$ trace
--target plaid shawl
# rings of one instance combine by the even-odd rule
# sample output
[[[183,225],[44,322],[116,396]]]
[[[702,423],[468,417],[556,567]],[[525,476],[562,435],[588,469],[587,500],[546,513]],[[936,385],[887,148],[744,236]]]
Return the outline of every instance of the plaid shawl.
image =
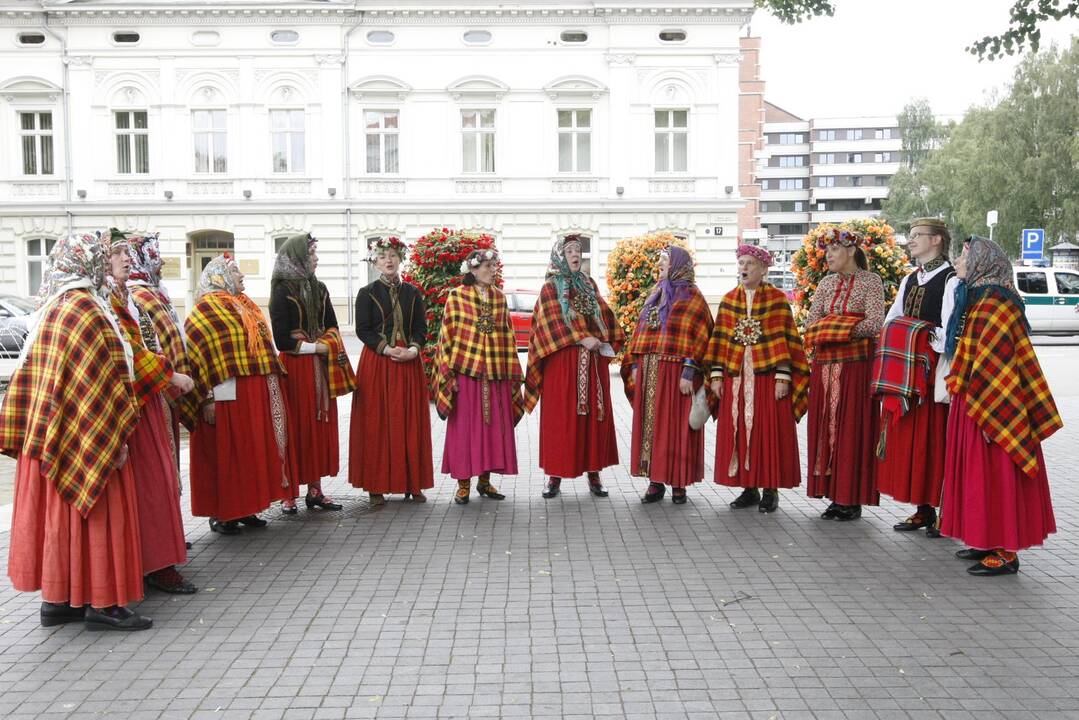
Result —
[[[595,300],[598,304],[604,327],[601,329],[594,316],[586,316],[581,313],[575,313],[572,322],[566,320],[555,283],[549,279],[543,286],[532,317],[524,395],[525,410],[531,413],[540,399],[544,360],[561,349],[576,345],[583,338],[593,336],[611,345],[615,351],[619,350],[624,342],[624,334],[612,311],[600,295],[594,279],[588,278],[593,288]],[[570,303],[574,299],[571,292]]]
[[[760,336],[752,345],[752,360],[755,373],[761,374],[775,371],[785,365],[791,373],[792,408],[796,422],[803,417],[808,407],[808,390],[810,369],[789,302],[782,291],[767,283],[762,283],[755,293],[752,318],[760,323]],[[720,368],[727,377],[741,375],[746,345],[737,336],[738,323],[747,316],[745,289],[740,285],[724,296],[720,303],[705,359],[705,367]]]
[[[334,327],[326,331],[317,341],[329,345],[329,352],[327,356],[329,395],[331,399],[353,392],[356,386],[356,377],[345,349],[344,341],[338,328]]]
[[[880,459],[885,459],[888,431],[896,422],[910,410],[912,404],[920,404],[929,396],[931,371],[935,363],[935,356],[930,347],[930,334],[934,327],[931,323],[908,316],[901,316],[885,324],[875,353],[871,386],[871,395],[883,395],[881,403],[881,427],[875,455]]]
[[[188,339],[188,356],[196,389],[191,395],[197,402],[208,397],[215,386],[232,377],[277,374],[286,374],[263,322],[258,324],[260,337],[253,342],[247,336],[245,326],[237,300],[226,292],[210,292],[200,297],[186,318],[185,333]],[[184,413],[189,414],[196,409],[194,403],[184,403]],[[259,352],[252,352],[252,347],[257,347]],[[198,419],[188,417],[194,423]]]
[[[653,354],[681,358],[698,371],[702,369],[713,327],[713,319],[706,301],[698,288],[693,285],[691,294],[685,299],[675,302],[671,307],[666,326],[654,327],[648,322],[639,325],[633,335],[623,361],[623,365],[633,365],[636,361],[634,356]]]
[[[463,374],[474,378],[494,380],[506,379],[515,381],[514,400],[518,415],[523,411],[519,386],[523,375],[516,349],[516,343],[504,294],[496,287],[488,288],[490,303],[490,318],[483,317],[484,304],[479,289],[475,285],[455,288],[447,298],[437,347],[435,353],[435,365],[438,381],[436,392],[436,407],[442,417],[447,417],[453,405],[453,395],[449,384],[454,374]],[[490,323],[489,332],[481,332],[481,326]]]
[[[11,456],[26,454],[41,461],[41,472],[56,488],[61,497],[87,517],[104,488],[121,448],[134,428],[137,418],[137,405],[129,377],[123,346],[101,305],[92,298],[89,290],[72,290],[54,304],[41,319],[39,330],[23,364],[13,375],[0,412],[0,450]]]
[[[133,350],[132,386],[140,409],[167,388],[174,371],[171,362],[163,355],[157,353],[147,347],[138,321],[132,316],[127,304],[126,297],[123,296],[115,289],[109,299],[120,326]]]
[[[161,352],[170,360],[176,372],[190,375],[182,331],[174,317],[174,312],[170,303],[164,295],[154,288],[137,285],[129,285],[128,290],[140,312],[150,318],[156,333]]]
[[[874,338],[856,338],[852,336],[853,330],[865,317],[861,314],[835,314],[824,316],[807,328],[804,334],[804,341],[807,349],[812,355],[814,361],[825,363],[838,363],[869,359],[873,356],[874,346]]]
[[[967,311],[947,382],[948,391],[953,395],[966,394],[967,412],[989,439],[1008,453],[1019,468],[1032,478],[1038,470],[1037,445],[1064,426],[1022,321],[1022,309],[1003,291],[995,288],[988,291]]]

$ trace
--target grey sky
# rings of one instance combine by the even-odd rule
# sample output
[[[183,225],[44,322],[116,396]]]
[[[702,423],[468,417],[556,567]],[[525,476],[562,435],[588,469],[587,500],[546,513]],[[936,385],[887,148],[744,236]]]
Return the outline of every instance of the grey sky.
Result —
[[[803,118],[838,116],[895,114],[911,97],[927,97],[936,115],[961,115],[968,106],[984,102],[986,91],[1003,87],[1011,78],[1017,58],[980,62],[964,50],[974,40],[1006,29],[1012,0],[835,0],[835,17],[816,18],[800,25],[786,26],[761,10],[753,17],[752,34],[762,38],[762,70],[768,100]],[[1079,31],[1079,21],[1048,22],[1042,33],[1043,48],[1053,39],[1061,46]]]

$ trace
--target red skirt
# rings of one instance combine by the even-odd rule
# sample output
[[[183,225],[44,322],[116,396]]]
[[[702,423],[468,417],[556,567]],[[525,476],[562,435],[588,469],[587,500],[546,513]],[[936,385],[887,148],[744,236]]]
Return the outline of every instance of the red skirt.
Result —
[[[717,436],[714,479],[716,483],[731,487],[773,489],[787,489],[796,487],[801,483],[798,441],[790,394],[777,402],[775,398],[775,373],[754,374],[752,427],[747,448],[745,388],[735,398],[733,390],[734,377],[725,377],[723,381],[723,394],[717,421]],[[738,403],[738,420],[736,429],[733,415],[735,402]]]
[[[1013,552],[1040,545],[1056,528],[1045,464],[1040,445],[1037,450],[1038,474],[1033,478],[1020,471],[1008,453],[994,443],[987,442],[976,422],[968,416],[965,394],[953,398],[948,425],[941,525],[941,533],[959,540],[969,547],[985,550],[1001,549]]]
[[[331,398],[327,409],[319,419],[316,390],[315,363],[321,361],[321,357],[314,355],[296,355],[281,353],[280,357],[288,373],[280,380],[285,402],[288,425],[287,467],[293,497],[300,495],[300,485],[318,485],[322,477],[337,475],[340,469],[337,402]]]
[[[421,360],[399,363],[365,348],[360,355],[357,371],[357,388],[353,393],[350,429],[348,478],[351,485],[374,494],[413,494],[434,486],[430,418],[430,403],[425,375]]]
[[[879,494],[876,487],[875,454],[879,423],[879,404],[870,394],[873,360],[868,360],[831,364],[815,363],[812,367],[809,394],[808,426],[807,495],[817,498],[825,497],[841,505],[879,505]],[[825,375],[841,367],[837,386],[830,391]]]
[[[54,485],[40,473],[40,461],[23,454],[17,461],[14,491],[14,504],[10,537],[8,575],[17,591],[41,591],[42,600],[53,603],[69,603],[73,606],[90,605],[99,609],[136,602],[143,598],[143,572],[136,486],[130,461],[110,476],[104,489],[86,518],[61,498]]]
[[[949,412],[949,405],[932,401],[933,388],[930,384],[928,398],[887,428],[884,459],[878,459],[876,468],[879,491],[894,498],[898,502],[939,507],[944,474],[946,438]],[[881,418],[882,428],[887,419]]]
[[[704,429],[694,431],[689,427],[688,420],[693,395],[681,395],[679,387],[683,366],[681,362],[644,355],[637,367],[638,376],[634,394],[631,455],[631,471],[633,475],[678,488],[686,487],[704,479]],[[653,377],[649,377],[648,366],[652,363],[657,364]],[[702,384],[699,378],[694,381],[694,391]],[[649,386],[653,381],[655,390],[649,392]]]
[[[560,478],[575,478],[587,472],[599,471],[619,463],[610,388],[609,358],[591,352],[587,373],[587,414],[578,414],[578,373],[579,347],[570,347],[558,351],[544,360],[540,414],[539,443],[539,465],[547,475]]]
[[[161,396],[154,396],[145,406],[129,442],[132,465],[136,478],[143,570],[147,573],[186,562],[187,557],[180,503],[180,488],[164,411],[164,402]]]
[[[226,521],[258,513],[268,508],[272,502],[293,498],[278,443],[272,412],[272,400],[267,375],[240,377],[236,378],[236,400],[216,402],[216,421],[214,426],[200,421],[191,436],[190,449],[190,475],[192,514]]]

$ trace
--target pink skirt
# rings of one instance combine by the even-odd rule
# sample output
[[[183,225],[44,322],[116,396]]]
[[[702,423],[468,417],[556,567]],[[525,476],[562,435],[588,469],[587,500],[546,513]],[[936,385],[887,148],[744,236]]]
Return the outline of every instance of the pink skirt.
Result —
[[[953,398],[948,427],[941,523],[941,533],[959,540],[969,547],[984,550],[1000,549],[1013,552],[1040,545],[1056,528],[1045,465],[1040,446],[1037,450],[1038,475],[1030,478],[1018,468],[1008,454],[995,443],[987,442],[975,421],[968,416],[965,394]]]
[[[514,414],[512,396],[512,380],[489,380],[490,423],[485,423],[483,413],[482,381],[465,375],[457,375],[458,390],[451,413],[447,420],[442,471],[457,480],[465,480],[489,472],[507,475],[518,474],[514,429]]]
[[[162,396],[155,396],[148,401],[129,441],[131,463],[136,479],[141,545],[144,572],[148,573],[186,562],[187,556],[180,504],[180,488],[169,435],[171,431],[167,424]]]
[[[10,538],[8,574],[15,589],[24,592],[41,591],[42,600],[53,603],[69,603],[73,606],[90,605],[99,609],[136,602],[143,598],[143,570],[135,478],[130,461],[111,474],[104,489],[86,518],[61,498],[54,485],[40,473],[40,461],[21,454],[16,467],[12,524]]]

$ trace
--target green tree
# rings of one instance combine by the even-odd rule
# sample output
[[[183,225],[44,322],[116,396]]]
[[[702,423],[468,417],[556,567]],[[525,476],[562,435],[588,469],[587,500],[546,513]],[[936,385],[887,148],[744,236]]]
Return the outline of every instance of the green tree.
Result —
[[[928,203],[928,189],[922,176],[922,168],[932,152],[941,146],[948,130],[937,121],[927,100],[923,98],[907,103],[897,117],[899,130],[902,137],[902,166],[889,183],[889,194],[882,206],[881,214],[894,228],[905,233],[909,228],[909,220],[936,213]]]

